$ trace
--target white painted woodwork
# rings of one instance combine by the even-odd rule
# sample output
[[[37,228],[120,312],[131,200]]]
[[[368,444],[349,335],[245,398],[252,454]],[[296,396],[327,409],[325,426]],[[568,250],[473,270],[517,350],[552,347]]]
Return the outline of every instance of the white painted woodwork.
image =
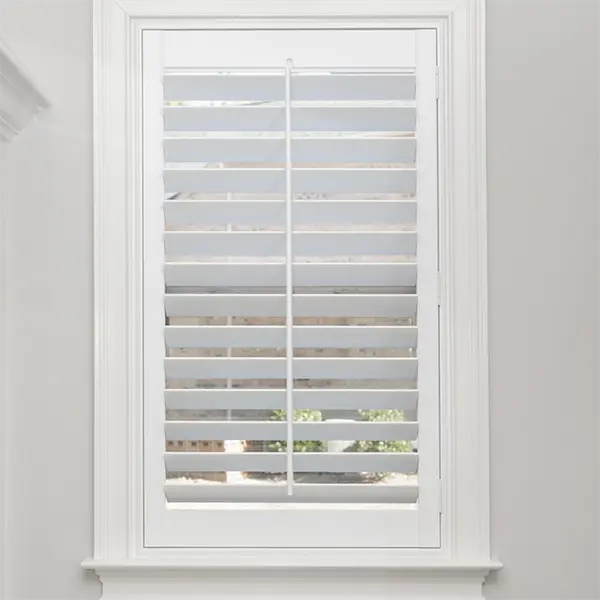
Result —
[[[286,436],[286,422],[247,421],[243,422],[229,421],[168,421],[164,424],[167,440],[235,440],[239,439],[256,440],[284,440]],[[294,439],[299,441],[312,440],[414,440],[418,433],[418,423],[404,421],[400,422],[293,422]]]
[[[294,346],[298,348],[417,348],[417,327],[399,326],[298,326],[293,328]],[[168,346],[182,348],[281,348],[285,347],[286,326],[166,326],[165,331],[165,341]]]
[[[342,486],[323,484],[294,484],[295,502],[329,504],[359,504],[370,503],[393,504],[414,504],[418,499],[419,490],[417,485],[412,484],[387,486],[383,485],[346,484]],[[276,484],[272,486],[243,484],[207,485],[188,483],[166,482],[165,493],[168,502],[183,503],[214,502],[224,503],[235,502],[253,503],[272,502],[280,503],[284,502],[291,503],[292,498],[287,494],[285,485]],[[283,460],[283,468],[285,468],[285,455],[279,455]]]
[[[294,460],[295,470],[300,473],[322,472],[333,473],[358,472],[384,472],[411,473],[416,470],[419,456],[415,453],[299,453]],[[285,454],[274,452],[205,453],[199,452],[167,452],[165,456],[165,464],[168,472],[215,471],[235,471],[282,472],[286,469]],[[321,486],[324,491],[334,491],[337,486],[331,484]],[[345,484],[341,487],[353,486],[349,489],[355,490],[357,485]],[[372,488],[367,484],[362,484],[363,487]]]
[[[412,255],[416,253],[417,232],[391,231],[363,232],[306,232],[298,231],[293,234],[295,254],[304,257],[342,256],[353,255],[357,256]],[[185,231],[173,232],[167,231],[165,235],[165,249],[168,260],[170,256],[242,256],[251,257],[266,256],[285,257],[285,234],[276,232],[195,232]]]
[[[83,564],[100,574],[105,600],[121,598],[126,591],[131,597],[180,598],[203,594],[225,599],[259,587],[258,580],[223,578],[219,567],[267,569],[271,567],[351,568],[340,586],[339,572],[302,578],[297,593],[307,597],[347,598],[351,594],[377,597],[374,586],[385,573],[393,597],[482,598],[482,581],[490,570],[501,567],[489,554],[486,230],[484,9],[482,0],[405,0],[276,2],[272,0],[224,0],[219,3],[191,3],[179,0],[105,0],[95,2],[95,233],[96,371],[95,532],[94,557]],[[143,388],[154,380],[143,370],[142,343],[142,120],[141,49],[141,38],[160,28],[188,29],[184,43],[167,41],[167,49],[181,56],[181,67],[214,65],[214,52],[193,52],[198,27],[206,30],[199,45],[214,49],[221,39],[221,63],[241,67],[255,65],[248,53],[238,54],[230,36],[239,35],[257,48],[279,65],[268,36],[255,36],[257,22],[297,47],[303,65],[315,65],[331,43],[330,29],[359,24],[361,31],[340,31],[340,35],[363,35],[363,31],[377,28],[380,45],[338,43],[358,65],[372,66],[375,47],[389,48],[394,27],[409,27],[407,42],[396,45],[398,54],[414,48],[403,66],[415,67],[414,37],[422,27],[438,34],[439,85],[440,263],[442,450],[443,482],[419,491],[419,502],[441,507],[442,547],[401,548],[396,545],[399,529],[417,544],[423,539],[410,510],[393,511],[394,526],[387,511],[372,513],[368,527],[360,520],[364,507],[347,513],[359,518],[353,529],[332,528],[331,512],[312,507],[311,523],[329,540],[335,533],[346,549],[318,547],[305,536],[295,548],[194,548],[193,531],[202,531],[218,512],[170,511],[163,531],[144,529],[144,463],[153,458],[144,454]],[[276,531],[289,531],[284,510],[269,516],[271,528],[261,529],[258,511],[249,522],[240,509],[228,511],[229,527],[221,529],[223,544],[231,543],[230,532],[244,529],[249,538],[276,545]],[[165,206],[165,216],[190,221],[190,210],[204,216],[207,205],[218,211],[217,202],[174,202]],[[171,308],[206,305],[219,312],[211,293],[174,296]],[[415,202],[370,202],[377,221],[389,222],[390,208],[410,209],[415,223]],[[355,204],[322,203],[333,220],[356,221]],[[266,203],[236,203],[235,220],[266,214]],[[290,587],[284,576],[260,592],[264,598],[282,598]],[[298,36],[308,25],[328,28],[314,31],[310,48],[298,43]],[[298,302],[310,312],[330,296],[326,292]],[[296,218],[314,214],[315,202],[296,202]],[[359,297],[328,303],[330,311],[345,311]],[[386,523],[389,537],[383,547],[371,534]],[[273,201],[269,218],[283,224],[285,212]],[[282,311],[278,296],[269,294],[266,310]],[[245,298],[241,307],[254,301],[232,292],[223,304]],[[376,310],[388,311],[387,297],[379,297]],[[388,52],[386,66],[395,66],[396,53]],[[235,25],[237,31],[222,31],[223,26]],[[372,546],[356,548],[356,539]],[[413,310],[412,297],[403,310]],[[229,207],[218,218],[229,218]]]
[[[408,164],[414,162],[417,142],[416,137],[310,137],[292,139],[292,151],[293,163],[297,165],[304,163],[335,163],[344,162],[367,163],[391,163]],[[191,133],[187,136],[165,137],[164,144],[165,161],[169,163],[199,163],[203,162],[242,163],[283,163],[285,159],[285,145],[283,136],[279,137],[199,137]]]
[[[399,390],[365,389],[295,389],[294,394],[294,405],[296,409],[390,409],[414,411],[417,405],[418,391],[405,389]],[[265,389],[258,390],[229,388],[231,389],[170,389],[165,391],[166,409],[177,410],[238,409],[285,409],[285,390]]]
[[[293,299],[293,314],[298,317],[411,317],[416,315],[417,299],[415,294],[337,294],[296,294]],[[167,316],[229,316],[279,317],[285,315],[285,296],[281,294],[194,294],[170,294],[165,297],[165,311]]]
[[[416,274],[417,268],[415,263],[384,263],[370,262],[350,263],[295,263],[293,267],[295,285],[309,287],[332,286],[363,287],[392,287],[415,286],[417,282]],[[167,287],[192,287],[196,286],[221,287],[279,287],[285,285],[285,263],[228,263],[166,262],[165,267],[165,279]]]
[[[229,75],[202,73],[166,73],[164,80],[164,101],[281,101],[285,100],[283,67],[280,72],[249,77],[243,74]],[[313,75],[305,73],[293,79],[293,96],[295,101],[368,100],[411,100],[415,98],[415,78],[413,74],[400,75],[392,74],[364,74],[360,75],[340,74],[333,80],[318,74]]]
[[[362,168],[358,169],[346,168],[323,168],[317,169],[299,168],[292,171],[293,190],[298,193],[401,193],[410,194],[416,191],[416,171],[411,168],[384,168],[380,169]],[[204,168],[196,169],[167,167],[164,172],[165,192],[170,193],[190,192],[209,193],[283,193],[285,189],[285,170],[280,168]]]
[[[343,131],[360,131],[407,132],[415,130],[416,111],[414,107],[389,107],[385,106],[371,107],[303,107],[292,107],[292,131],[324,132]],[[188,107],[184,106],[165,106],[164,111],[164,124],[166,132],[177,131],[189,132],[204,131],[208,132],[217,131],[285,131],[285,111],[283,107],[260,106],[229,106],[223,107],[201,106]]]
[[[227,200],[217,201],[185,201],[171,200],[165,202],[164,209],[167,226],[216,225],[220,224],[241,225],[283,225],[285,214],[285,201],[231,201]],[[372,225],[383,224],[414,223],[416,219],[416,201],[345,201],[341,200],[329,201],[295,201],[294,206],[294,219],[298,225],[307,225],[316,223],[342,225],[355,225],[363,223],[367,214]]]
[[[328,380],[343,379],[354,380],[379,379],[390,380],[407,379],[411,380],[416,377],[418,358],[337,358],[321,357],[319,358],[294,358],[294,375],[296,379],[324,379]],[[165,358],[165,371],[168,379],[218,379],[222,378],[241,379],[285,379],[285,358],[262,358],[258,357],[242,358],[231,358],[209,357],[203,358],[180,357],[176,358]]]

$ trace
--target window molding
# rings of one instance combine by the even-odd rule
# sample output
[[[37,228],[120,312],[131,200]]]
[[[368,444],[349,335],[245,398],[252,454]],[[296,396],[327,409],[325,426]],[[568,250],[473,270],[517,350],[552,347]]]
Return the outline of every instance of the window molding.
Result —
[[[489,468],[485,108],[485,0],[329,0],[322,1],[226,0],[219,2],[176,0],[94,0],[95,263],[95,506],[94,555],[83,566],[97,570],[105,584],[105,597],[110,598],[118,581],[141,593],[149,582],[170,580],[169,597],[174,591],[173,568],[196,574],[204,569],[225,568],[381,568],[402,571],[402,580],[431,583],[432,572],[442,584],[432,597],[454,594],[446,584],[468,581],[480,590],[484,576],[500,564],[491,559],[489,537]],[[440,138],[440,198],[442,250],[441,309],[447,328],[441,340],[442,417],[447,426],[442,432],[443,514],[441,550],[251,550],[148,549],[143,543],[142,438],[141,316],[137,309],[141,296],[141,172],[142,126],[138,108],[141,101],[141,39],[144,29],[253,28],[258,22],[275,27],[298,28],[314,25],[332,27],[424,27],[437,29],[440,41],[439,108],[441,117]],[[194,575],[188,574],[176,585],[182,593],[191,593]]]

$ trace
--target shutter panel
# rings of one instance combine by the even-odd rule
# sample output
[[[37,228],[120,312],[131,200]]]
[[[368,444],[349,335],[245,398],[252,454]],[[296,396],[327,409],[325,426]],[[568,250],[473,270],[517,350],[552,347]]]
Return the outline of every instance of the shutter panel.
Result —
[[[417,503],[418,452],[419,305],[418,190],[418,104],[415,69],[394,72],[326,70],[317,74],[289,68],[266,72],[221,72],[165,73],[164,80],[164,245],[166,498],[170,502],[246,502]]]

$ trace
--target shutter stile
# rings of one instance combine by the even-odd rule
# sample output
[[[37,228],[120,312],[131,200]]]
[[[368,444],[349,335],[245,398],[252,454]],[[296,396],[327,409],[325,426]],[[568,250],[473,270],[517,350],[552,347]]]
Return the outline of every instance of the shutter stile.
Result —
[[[292,186],[292,149],[291,142],[292,130],[295,124],[292,120],[291,114],[292,90],[291,83],[293,62],[289,57],[286,61],[285,74],[285,116],[286,170],[286,254],[285,258],[286,270],[286,282],[285,286],[286,300],[286,453],[287,494],[289,498],[293,495],[294,479],[294,442],[297,432],[294,423],[294,407],[293,403],[294,381],[294,341],[293,296],[293,287],[295,279],[294,266],[294,239],[293,232],[294,228]]]
[[[222,502],[376,503],[413,505],[418,501],[418,359],[417,108],[415,69],[362,72],[333,68],[318,73],[293,67],[289,61],[285,68],[270,72],[166,72],[164,76],[164,244],[166,500],[173,503]]]

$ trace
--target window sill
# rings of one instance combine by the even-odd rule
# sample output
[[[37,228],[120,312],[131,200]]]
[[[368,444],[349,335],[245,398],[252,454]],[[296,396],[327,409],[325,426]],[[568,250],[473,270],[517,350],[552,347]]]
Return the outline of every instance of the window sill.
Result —
[[[491,571],[500,569],[502,565],[494,560],[469,562],[419,558],[401,560],[388,551],[292,550],[282,551],[241,550],[237,551],[209,551],[192,559],[177,558],[117,560],[85,560],[83,568],[94,570],[103,584],[103,600],[146,598],[150,593],[154,600],[205,596],[211,599],[260,596],[264,599],[306,598],[336,600],[352,598],[368,598],[372,600],[395,598],[418,598],[456,600],[460,598],[481,599],[483,582]]]

